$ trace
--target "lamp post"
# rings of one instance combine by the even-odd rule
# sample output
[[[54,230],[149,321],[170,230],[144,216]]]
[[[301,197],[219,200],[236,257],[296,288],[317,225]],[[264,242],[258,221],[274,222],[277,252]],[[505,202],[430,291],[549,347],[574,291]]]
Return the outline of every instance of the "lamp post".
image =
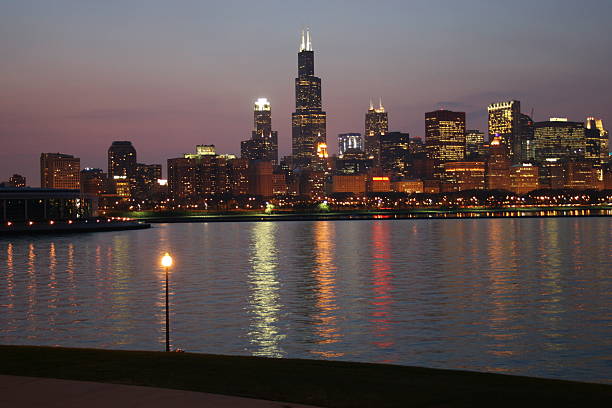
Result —
[[[167,253],[162,257],[161,262],[162,266],[165,268],[166,288],[165,298],[166,302],[166,352],[170,352],[170,347],[169,324],[169,269],[172,265],[173,261],[172,257]]]

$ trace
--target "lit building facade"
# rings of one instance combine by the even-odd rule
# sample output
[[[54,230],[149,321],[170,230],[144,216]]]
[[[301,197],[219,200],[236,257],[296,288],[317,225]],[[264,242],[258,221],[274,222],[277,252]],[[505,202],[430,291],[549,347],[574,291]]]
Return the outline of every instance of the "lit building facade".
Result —
[[[80,189],[80,159],[73,156],[59,153],[42,153],[40,159],[41,183],[41,188],[72,189]]]
[[[265,160],[257,160],[249,162],[249,180],[248,184],[249,188],[249,194],[264,197],[271,197],[273,194],[273,166],[271,161]]]
[[[609,132],[604,128],[602,120],[594,117],[588,117],[585,126],[585,133],[586,145],[585,158],[592,161],[600,166],[602,166],[609,161]]]
[[[444,163],[444,185],[446,191],[461,191],[481,189],[485,188],[485,162],[475,161],[477,162],[448,162]]]
[[[317,156],[317,146],[321,143],[326,143],[326,114],[322,109],[321,86],[321,78],[314,76],[314,53],[311,40],[310,32],[302,33],[301,43],[298,55],[298,76],[295,80],[296,111],[292,115],[292,152],[294,163],[299,166],[309,166]]]
[[[374,107],[371,100],[368,111],[365,116],[365,151],[374,161],[377,166],[379,164],[380,156],[380,136],[386,134],[388,131],[388,115],[380,99],[378,108]]]
[[[86,168],[80,171],[80,189],[82,193],[87,194],[95,195],[97,196],[102,194],[106,191],[107,187],[108,180],[107,175],[102,169],[94,168]]]
[[[515,100],[510,101],[494,103],[488,106],[488,125],[489,141],[497,136],[501,137],[501,142],[506,145],[510,153],[510,157],[515,161],[514,157],[520,157],[520,151],[521,147],[520,142],[520,102]]]
[[[352,174],[365,173],[369,169],[373,167],[373,160],[365,153],[361,150],[349,149],[342,156],[335,159],[335,169],[337,174]]]
[[[487,190],[509,190],[509,179],[511,163],[509,149],[507,145],[503,143],[502,138],[498,136],[493,138],[489,145],[489,153],[486,163],[485,184]]]
[[[533,164],[527,163],[517,164],[510,167],[510,190],[516,194],[525,194],[539,188],[539,168]]]
[[[484,133],[479,130],[471,129],[473,130],[466,130],[465,145],[465,150],[466,158],[471,159],[475,159],[484,156]]]
[[[538,164],[539,170],[539,187],[545,189],[562,189],[565,185],[565,161],[559,158],[548,158]]]
[[[251,139],[241,142],[241,157],[251,160],[266,160],[270,161],[274,164],[278,163],[278,136],[277,131],[272,131],[271,110],[271,106],[269,101],[265,98],[259,98],[254,104],[254,129],[252,132]]]
[[[137,163],[134,179],[134,196],[137,198],[142,199],[150,197],[151,193],[158,186],[158,180],[162,179],[162,164],[149,164]]]
[[[135,149],[130,141],[113,141],[108,150],[108,175],[109,179],[113,179],[115,177],[124,177],[129,180],[134,178],[136,170],[137,158]]]
[[[362,137],[360,133],[344,133],[338,135],[338,139],[339,153],[340,156],[344,155],[349,149],[355,150],[359,150],[363,151],[364,147],[363,146],[363,141]]]
[[[534,123],[535,160],[541,162],[549,158],[581,159],[585,157],[586,146],[585,128],[583,122],[571,122],[564,118],[552,118],[548,121],[538,122]]]
[[[440,178],[444,171],[443,163],[455,161],[463,161],[465,157],[465,137],[466,133],[465,120],[465,112],[456,112],[445,110],[438,110],[425,114],[425,125],[427,157],[434,162],[434,178]]]
[[[364,174],[340,174],[334,175],[332,177],[331,193],[365,193],[366,189],[366,179],[368,177]]]
[[[383,171],[392,175],[392,178],[397,179],[407,177],[410,171],[411,164],[410,157],[410,136],[408,133],[396,132],[388,132],[380,136],[380,165]]]
[[[8,182],[9,186],[19,188],[26,187],[26,178],[23,176],[19,174],[14,174],[10,177]]]
[[[567,160],[564,164],[564,187],[568,189],[582,190],[593,189],[601,189],[604,185],[603,178],[600,180],[598,176],[598,170],[591,161],[585,160]]]
[[[424,184],[422,180],[402,180],[400,181],[396,181],[391,183],[391,187],[393,191],[403,193],[411,194],[420,193],[424,193]]]
[[[515,161],[518,163],[530,163],[535,161],[534,125],[534,123],[531,117],[521,113],[519,116],[519,128],[518,132],[519,138],[518,144],[520,145],[520,151]]]

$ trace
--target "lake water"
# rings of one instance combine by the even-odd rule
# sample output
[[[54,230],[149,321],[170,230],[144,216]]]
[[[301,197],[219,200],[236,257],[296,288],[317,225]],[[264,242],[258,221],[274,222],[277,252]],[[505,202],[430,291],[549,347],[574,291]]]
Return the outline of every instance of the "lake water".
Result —
[[[165,349],[164,274],[158,262],[166,250],[174,256],[175,264],[170,272],[172,346],[195,352],[305,358],[333,359],[472,370],[612,383],[612,217],[586,218],[331,221],[309,222],[262,222],[157,224],[148,230],[51,236],[0,237],[0,343],[155,350]]]

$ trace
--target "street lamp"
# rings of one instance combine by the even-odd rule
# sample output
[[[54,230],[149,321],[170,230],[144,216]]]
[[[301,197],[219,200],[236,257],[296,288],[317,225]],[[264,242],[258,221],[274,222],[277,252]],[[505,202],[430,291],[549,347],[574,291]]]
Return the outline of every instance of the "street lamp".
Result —
[[[169,322],[169,273],[168,275],[169,269],[172,265],[173,261],[172,257],[167,253],[161,258],[161,265],[165,268],[166,286],[166,346],[166,352],[170,352]]]

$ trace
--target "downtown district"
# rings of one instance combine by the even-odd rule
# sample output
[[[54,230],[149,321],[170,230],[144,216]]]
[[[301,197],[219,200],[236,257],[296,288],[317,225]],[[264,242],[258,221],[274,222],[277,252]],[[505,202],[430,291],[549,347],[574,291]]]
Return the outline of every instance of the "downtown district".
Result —
[[[41,187],[55,189],[79,189],[82,195],[97,198],[101,210],[259,210],[263,208],[316,209],[324,202],[327,209],[408,208],[416,207],[530,205],[599,204],[612,202],[612,163],[608,145],[608,134],[599,118],[588,117],[585,123],[558,118],[537,122],[521,112],[520,101],[495,102],[488,106],[488,133],[466,129],[466,113],[439,109],[425,114],[425,141],[402,132],[388,132],[388,115],[381,101],[375,106],[371,103],[365,115],[365,132],[338,134],[339,155],[330,157],[327,152],[326,115],[322,108],[321,79],[315,75],[313,50],[309,32],[303,32],[298,55],[298,75],[295,81],[295,111],[292,115],[292,155],[278,159],[278,136],[272,125],[271,105],[265,97],[254,102],[254,129],[249,139],[241,142],[241,157],[217,153],[214,145],[197,145],[194,153],[167,160],[168,179],[163,181],[161,164],[138,164],[136,151],[130,141],[114,141],[108,150],[108,170],[85,168],[81,170],[80,159],[71,155],[56,153],[42,153],[40,161]],[[21,187],[27,185],[25,179],[16,173],[4,186]]]

